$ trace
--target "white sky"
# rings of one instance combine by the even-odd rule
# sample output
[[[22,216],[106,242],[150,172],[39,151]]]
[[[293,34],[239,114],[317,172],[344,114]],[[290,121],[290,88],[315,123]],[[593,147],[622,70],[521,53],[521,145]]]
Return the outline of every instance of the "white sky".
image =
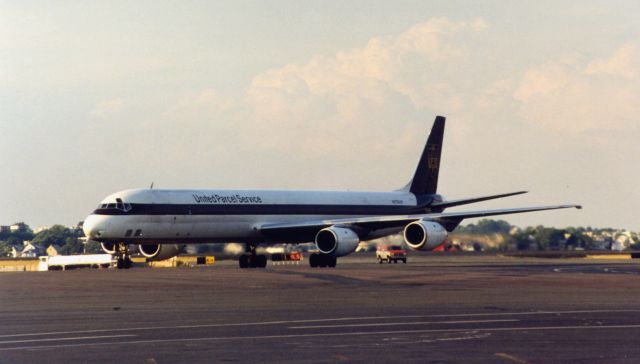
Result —
[[[104,196],[121,189],[147,187],[153,181],[157,188],[239,188],[389,190],[403,186],[411,176],[434,117],[438,114],[448,116],[439,192],[452,199],[527,189],[528,195],[463,207],[469,209],[524,206],[573,202],[583,204],[585,209],[509,216],[505,219],[519,225],[622,227],[639,231],[640,81],[640,1],[437,2],[417,1],[237,1],[37,2],[0,1],[0,225],[23,220],[31,225],[74,224],[84,218]]]

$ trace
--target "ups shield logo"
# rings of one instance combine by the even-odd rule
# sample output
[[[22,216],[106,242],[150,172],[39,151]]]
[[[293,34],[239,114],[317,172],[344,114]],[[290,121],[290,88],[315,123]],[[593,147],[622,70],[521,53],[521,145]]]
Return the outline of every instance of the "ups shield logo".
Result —
[[[433,145],[429,145],[428,148],[428,168],[433,170],[433,169],[437,170],[439,167],[440,156],[439,155],[440,145],[435,144]]]
[[[438,169],[439,165],[439,158],[437,157],[432,157],[428,158],[428,168],[431,169]]]

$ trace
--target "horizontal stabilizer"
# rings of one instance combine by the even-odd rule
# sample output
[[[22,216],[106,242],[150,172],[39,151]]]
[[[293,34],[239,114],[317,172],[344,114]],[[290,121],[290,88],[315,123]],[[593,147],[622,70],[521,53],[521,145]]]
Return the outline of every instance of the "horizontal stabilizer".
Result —
[[[485,196],[473,198],[453,200],[439,202],[435,202],[430,205],[431,208],[445,209],[450,207],[468,204],[484,201],[506,197],[523,194],[527,193],[529,191],[519,191],[515,192],[495,195]]]

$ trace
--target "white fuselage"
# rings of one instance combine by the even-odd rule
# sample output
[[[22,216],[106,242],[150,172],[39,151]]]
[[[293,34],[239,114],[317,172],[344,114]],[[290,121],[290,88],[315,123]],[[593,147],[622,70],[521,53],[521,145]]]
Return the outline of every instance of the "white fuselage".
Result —
[[[105,198],[97,209],[85,220],[83,228],[88,239],[104,242],[157,243],[261,242],[274,239],[261,234],[260,227],[264,225],[366,216],[411,214],[418,210],[416,197],[410,192],[362,192],[306,191],[242,190],[168,190],[138,189],[118,192]],[[391,233],[395,231],[378,231],[376,236]]]

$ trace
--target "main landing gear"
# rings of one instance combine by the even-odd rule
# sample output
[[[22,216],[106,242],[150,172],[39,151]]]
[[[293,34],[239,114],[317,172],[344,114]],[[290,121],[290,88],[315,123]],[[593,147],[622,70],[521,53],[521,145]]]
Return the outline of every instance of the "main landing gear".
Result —
[[[267,259],[266,255],[262,255],[256,254],[256,245],[251,244],[247,244],[245,248],[245,253],[239,257],[239,264],[240,268],[266,268],[267,264]]]
[[[118,243],[115,247],[116,264],[117,269],[127,269],[131,268],[132,264],[128,247],[128,244],[124,243]]]
[[[334,268],[337,264],[337,257],[331,255],[318,253],[312,253],[309,258],[310,267],[314,268],[319,267],[329,267]]]

